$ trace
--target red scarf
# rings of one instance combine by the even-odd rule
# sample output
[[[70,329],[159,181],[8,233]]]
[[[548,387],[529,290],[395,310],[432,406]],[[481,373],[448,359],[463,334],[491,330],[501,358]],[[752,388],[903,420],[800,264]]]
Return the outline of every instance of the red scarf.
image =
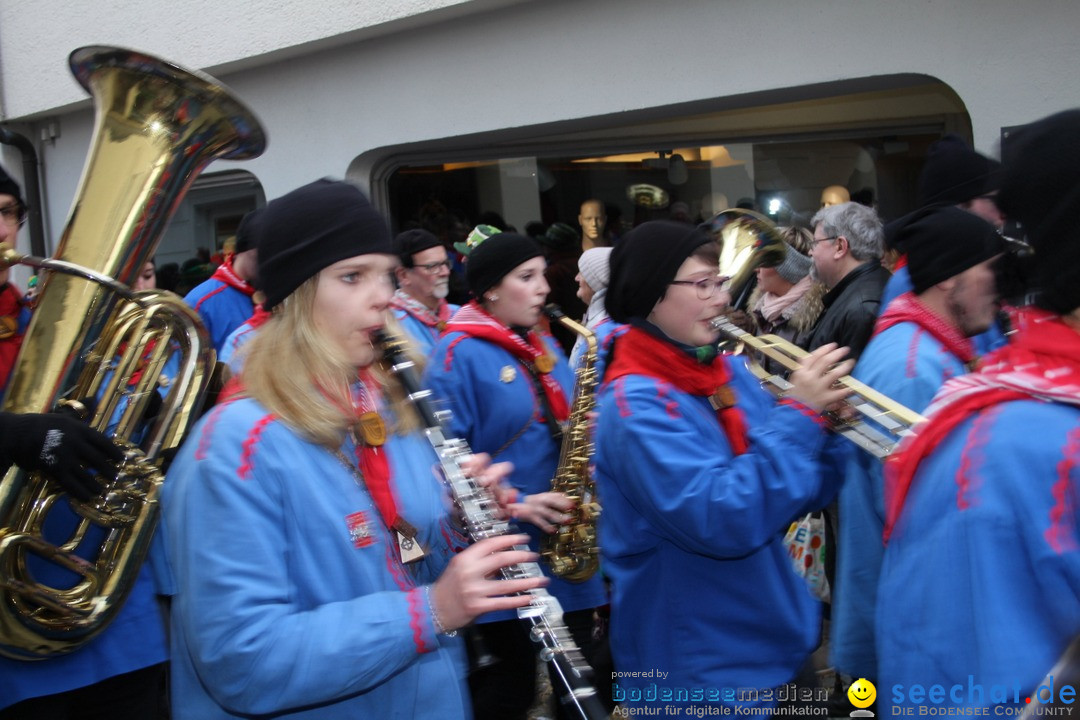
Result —
[[[970,338],[963,336],[957,328],[949,324],[922,304],[911,291],[899,296],[890,303],[884,313],[878,318],[873,331],[874,336],[896,325],[906,322],[912,322],[943,344],[948,351],[967,365],[975,360],[975,348]]]
[[[440,299],[437,308],[434,312],[424,304],[398,288],[391,300],[391,307],[404,311],[429,327],[442,329],[450,318],[450,311],[449,304],[444,300]]]
[[[240,291],[250,297],[254,294],[255,288],[237,275],[232,265],[235,255],[229,255],[221,265],[213,273],[212,278],[220,281],[231,287]]]
[[[446,332],[460,332],[466,335],[487,341],[509,352],[540,379],[548,406],[556,419],[561,422],[568,418],[569,409],[565,394],[557,381],[551,374],[536,367],[536,361],[540,358],[546,357],[554,361],[540,334],[531,329],[527,334],[527,341],[507,327],[481,307],[475,301],[471,301],[454,314],[447,325]]]
[[[919,464],[955,428],[973,414],[996,404],[1031,398],[1080,406],[1080,333],[1064,323],[1058,315],[1034,307],[1016,312],[1014,323],[1017,330],[1009,344],[987,355],[979,372],[957,377],[946,382],[925,414],[929,419],[915,434],[906,438],[885,464],[886,519],[883,540],[887,542],[900,515]]]
[[[259,327],[264,324],[272,317],[272,313],[264,309],[263,305],[261,303],[255,306],[252,316],[247,321],[251,328],[254,329]]]
[[[356,459],[364,479],[364,483],[387,527],[393,529],[397,527],[400,518],[392,489],[390,485],[390,470],[385,450],[380,446],[375,446],[358,440],[355,444]],[[366,368],[359,371],[359,382],[353,387],[353,410],[358,421],[366,413],[378,413],[378,405],[376,401],[380,391],[379,385]]]
[[[731,373],[724,356],[719,355],[709,364],[703,364],[673,345],[637,327],[632,327],[615,340],[615,356],[605,371],[605,382],[627,375],[643,375],[666,381],[688,394],[713,398],[719,422],[736,456],[746,452],[749,446],[745,421],[741,411],[737,408],[734,395],[730,387]]]

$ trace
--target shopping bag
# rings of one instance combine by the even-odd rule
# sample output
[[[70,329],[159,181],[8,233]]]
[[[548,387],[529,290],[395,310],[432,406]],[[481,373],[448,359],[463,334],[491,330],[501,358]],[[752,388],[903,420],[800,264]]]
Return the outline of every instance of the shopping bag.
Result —
[[[822,512],[813,512],[798,519],[792,523],[784,539],[796,573],[805,579],[813,595],[823,602],[830,602],[830,588],[825,569],[826,545],[826,521]]]

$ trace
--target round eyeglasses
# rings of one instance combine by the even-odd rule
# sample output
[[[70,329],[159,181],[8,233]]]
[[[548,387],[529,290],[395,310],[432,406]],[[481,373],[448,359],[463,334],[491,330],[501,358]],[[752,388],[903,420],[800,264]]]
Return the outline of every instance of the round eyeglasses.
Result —
[[[705,300],[714,296],[718,289],[723,287],[728,282],[729,278],[724,276],[716,276],[695,280],[672,280],[669,284],[676,285],[693,286],[698,299]]]

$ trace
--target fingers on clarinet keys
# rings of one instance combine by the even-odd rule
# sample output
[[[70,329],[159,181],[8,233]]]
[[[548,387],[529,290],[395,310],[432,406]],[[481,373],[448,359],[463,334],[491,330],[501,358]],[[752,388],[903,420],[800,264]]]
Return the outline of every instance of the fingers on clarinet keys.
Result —
[[[540,557],[531,551],[513,549],[517,545],[527,545],[529,536],[516,534],[493,537],[477,542],[454,557],[438,580],[430,588],[430,599],[432,607],[444,631],[449,632],[468,624],[479,615],[497,610],[516,609],[532,602],[528,591],[547,585],[548,580],[545,576],[500,579],[500,570],[525,563],[535,563]]]
[[[790,376],[789,381],[792,386],[787,392],[787,396],[799,401],[819,413],[843,401],[851,392],[840,384],[839,380],[850,373],[855,361],[845,358],[849,353],[848,347],[837,347],[835,343],[830,343],[815,350],[800,361],[799,366]]]

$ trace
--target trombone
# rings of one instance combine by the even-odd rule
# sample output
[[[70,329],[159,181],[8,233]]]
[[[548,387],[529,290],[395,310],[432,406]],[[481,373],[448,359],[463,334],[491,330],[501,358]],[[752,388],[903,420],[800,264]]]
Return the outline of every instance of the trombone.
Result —
[[[832,430],[879,459],[885,459],[906,435],[911,434],[913,427],[925,419],[922,415],[900,404],[850,376],[843,376],[837,383],[852,393],[840,409],[827,411],[822,415]],[[723,315],[710,321],[714,328],[720,331],[723,338],[751,350],[755,353],[773,360],[790,372],[797,369],[800,360],[809,353],[790,342],[772,334],[755,336],[734,325]],[[748,367],[766,390],[779,397],[791,389],[792,384],[781,376],[768,372],[760,362],[750,360]]]

